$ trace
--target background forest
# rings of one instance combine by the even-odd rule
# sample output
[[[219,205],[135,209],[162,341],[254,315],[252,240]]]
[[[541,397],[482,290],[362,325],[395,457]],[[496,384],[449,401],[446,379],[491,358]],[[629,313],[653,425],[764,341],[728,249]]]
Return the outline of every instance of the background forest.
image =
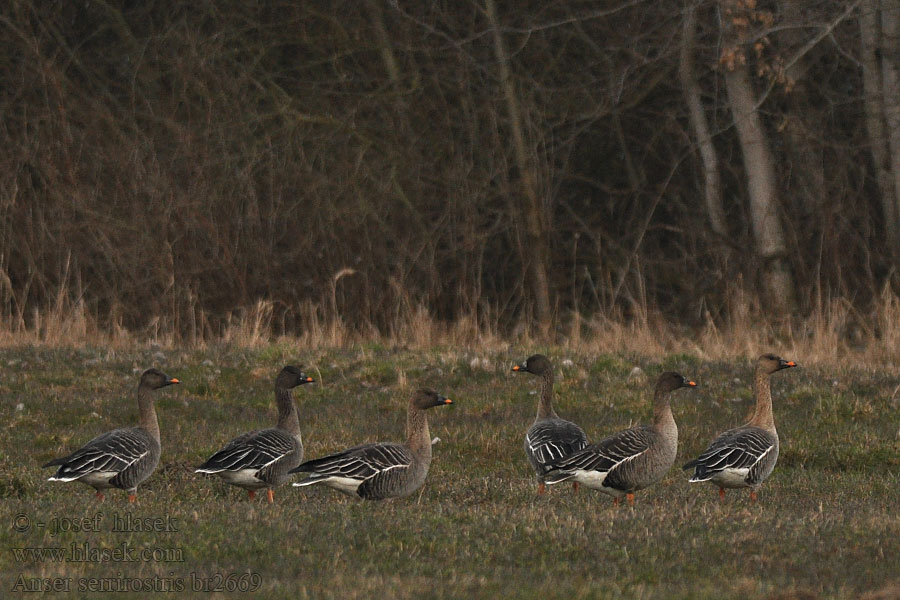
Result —
[[[354,332],[392,334],[416,318],[498,332],[579,336],[584,328],[610,322],[662,323],[688,331],[765,318],[798,331],[823,319],[839,339],[880,335],[900,284],[900,4],[895,0],[779,2],[728,0],[678,3],[635,0],[567,2],[235,1],[136,2],[6,0],[0,10],[0,303],[6,330],[47,333],[47,314],[76,315],[82,329],[137,331],[185,342],[221,336],[235,319],[252,319],[256,330],[291,335],[325,322]]]

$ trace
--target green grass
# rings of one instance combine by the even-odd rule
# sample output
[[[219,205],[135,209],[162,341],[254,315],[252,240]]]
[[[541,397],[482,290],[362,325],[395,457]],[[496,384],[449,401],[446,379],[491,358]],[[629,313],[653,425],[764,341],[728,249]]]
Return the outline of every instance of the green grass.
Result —
[[[258,573],[262,589],[242,597],[305,598],[768,598],[794,590],[831,598],[852,598],[900,582],[897,563],[900,552],[900,451],[894,378],[864,367],[806,367],[775,374],[772,385],[783,456],[752,506],[745,491],[731,491],[721,504],[712,485],[691,484],[676,466],[661,483],[638,494],[635,509],[615,508],[604,494],[559,486],[540,498],[522,450],[522,439],[536,408],[536,378],[509,370],[532,352],[518,347],[507,354],[463,352],[440,348],[424,353],[369,345],[356,349],[296,351],[284,344],[255,350],[159,351],[8,349],[0,351],[3,432],[0,441],[0,542],[0,595],[7,598],[18,578],[72,578],[70,597],[97,595],[77,590],[81,578],[161,578],[163,586],[181,580],[187,595],[208,598],[218,595],[191,589],[192,579]],[[403,439],[406,397],[423,384],[452,397],[455,405],[430,412],[431,434],[441,438],[423,494],[384,503],[362,503],[327,489],[279,487],[274,506],[246,501],[246,494],[213,478],[194,475],[191,469],[236,434],[274,423],[272,380],[285,362],[301,362],[319,383],[296,390],[308,458],[354,443]],[[676,369],[699,382],[700,388],[676,392],[673,408],[680,426],[679,465],[700,452],[717,432],[743,422],[752,405],[750,363],[702,362],[687,354],[655,358],[549,351],[557,367],[557,411],[583,426],[592,440],[649,418],[650,383],[662,369]],[[154,364],[184,382],[157,394],[163,441],[161,468],[139,489],[139,503],[128,506],[124,493],[113,489],[99,505],[86,485],[47,482],[41,463],[78,447],[97,433],[136,422],[134,391],[139,371]],[[17,560],[11,548],[82,545],[111,548],[122,546],[167,550],[181,562],[146,560],[100,563]],[[175,519],[177,531],[124,533],[111,531],[113,514]],[[99,532],[56,532],[33,525],[58,518],[91,519],[103,512]],[[12,528],[17,514],[27,515],[32,527],[23,533]],[[143,597],[132,592],[102,596]]]

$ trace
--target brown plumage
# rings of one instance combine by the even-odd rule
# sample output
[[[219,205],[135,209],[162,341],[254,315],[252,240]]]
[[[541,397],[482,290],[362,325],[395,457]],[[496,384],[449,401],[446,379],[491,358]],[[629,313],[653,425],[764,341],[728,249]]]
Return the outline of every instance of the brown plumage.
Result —
[[[588,441],[585,432],[577,425],[558,416],[552,405],[554,376],[552,366],[546,355],[534,354],[521,364],[515,365],[512,370],[518,372],[527,372],[540,377],[540,397],[535,420],[527,432],[524,441],[524,447],[527,459],[534,469],[538,482],[538,493],[543,495],[545,488],[545,472],[548,465],[584,448]],[[578,481],[572,487],[577,490]]]
[[[615,505],[623,495],[633,506],[635,491],[646,488],[662,478],[674,463],[677,451],[678,432],[670,404],[670,392],[683,387],[695,387],[696,383],[675,372],[664,372],[657,380],[654,397],[654,414],[652,424],[636,427],[619,432],[549,465],[545,480],[550,484],[571,480],[613,496]]]
[[[52,460],[42,467],[59,466],[57,472],[48,481],[78,481],[94,488],[98,499],[102,501],[104,496],[101,490],[113,488],[125,489],[128,493],[130,502],[135,502],[137,486],[148,478],[158,465],[161,453],[160,432],[152,392],[157,389],[181,382],[155,369],[148,369],[142,374],[137,392],[140,420],[138,427],[113,430],[98,436],[70,455]]]
[[[298,416],[291,390],[295,387],[314,382],[313,378],[304,374],[298,366],[288,365],[281,370],[275,381],[275,393],[278,410],[278,420],[275,427],[246,433],[234,439],[197,468],[195,472],[216,474],[230,484],[247,489],[250,500],[254,498],[256,490],[266,488],[269,503],[274,503],[274,488],[284,483],[288,478],[289,471],[302,462],[303,448]]]
[[[299,487],[321,483],[345,493],[369,500],[377,500],[407,496],[417,490],[424,484],[432,457],[432,444],[425,411],[433,407],[451,404],[451,400],[429,389],[419,389],[409,402],[407,412],[407,440],[405,444],[385,443],[363,444],[325,457],[305,462],[290,472],[308,472],[311,476],[293,485]]]
[[[754,413],[746,425],[727,431],[717,437],[700,456],[684,465],[684,469],[695,469],[690,482],[708,481],[719,487],[719,497],[724,499],[726,488],[736,488],[749,487],[751,502],[756,501],[756,489],[774,470],[779,451],[779,441],[773,418],[771,389],[769,379],[770,375],[780,370],[797,366],[795,362],[785,360],[773,354],[764,354],[758,358],[755,374],[756,402]]]

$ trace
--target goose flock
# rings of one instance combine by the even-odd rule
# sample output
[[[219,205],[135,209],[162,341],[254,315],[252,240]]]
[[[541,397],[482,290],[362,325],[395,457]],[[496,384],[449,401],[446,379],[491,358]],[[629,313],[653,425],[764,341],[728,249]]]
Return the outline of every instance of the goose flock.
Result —
[[[432,458],[432,443],[425,411],[453,401],[429,388],[418,389],[408,401],[406,439],[404,443],[367,443],[305,462],[299,419],[292,389],[315,381],[296,366],[288,365],[275,378],[275,394],[278,416],[275,427],[242,433],[196,468],[196,473],[215,474],[227,483],[247,490],[251,501],[258,490],[265,489],[269,504],[274,502],[274,488],[286,483],[295,472],[309,474],[292,486],[324,485],[349,495],[368,500],[406,497],[420,489],[426,480]],[[697,387],[695,382],[670,370],[658,376],[653,396],[652,423],[616,432],[590,445],[582,427],[560,417],[553,408],[553,368],[548,357],[537,353],[511,370],[530,373],[540,378],[540,395],[536,418],[524,437],[525,454],[535,473],[540,494],[545,494],[546,486],[571,481],[576,492],[579,485],[610,495],[617,506],[623,496],[632,507],[635,493],[659,481],[675,463],[679,434],[670,403],[672,391]],[[139,426],[106,431],[69,455],[51,460],[43,467],[59,467],[49,481],[78,481],[94,488],[98,500],[104,500],[103,490],[115,488],[126,490],[130,502],[136,501],[137,487],[155,471],[161,455],[160,432],[152,392],[181,382],[152,367],[142,373],[137,391]],[[751,503],[757,500],[756,489],[773,473],[780,446],[773,415],[769,375],[798,365],[773,354],[764,354],[757,359],[754,381],[757,405],[748,423],[718,435],[705,451],[682,467],[694,470],[689,482],[708,482],[718,487],[722,499],[726,489],[749,488]]]

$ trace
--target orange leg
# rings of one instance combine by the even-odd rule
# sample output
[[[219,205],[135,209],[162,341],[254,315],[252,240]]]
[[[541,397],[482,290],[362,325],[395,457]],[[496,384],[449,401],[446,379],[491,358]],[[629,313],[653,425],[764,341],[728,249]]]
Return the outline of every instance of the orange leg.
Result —
[[[720,487],[719,490],[719,496],[722,501],[724,501],[725,497],[725,488]]]
[[[627,493],[626,497],[629,505],[631,507],[635,506],[634,505],[634,493]]]
[[[273,489],[269,488],[267,490],[267,495],[268,501],[270,504],[274,503],[274,493]]]
[[[129,494],[128,499],[129,503],[135,503],[136,499],[136,494]]]
[[[579,483],[576,481],[577,482],[573,482],[573,492],[577,492],[579,488]]]
[[[105,497],[103,493],[99,490],[96,490],[96,496],[97,500],[101,502],[104,501]]]
[[[249,501],[250,499],[251,501],[255,499],[256,494],[255,490],[248,490]]]
[[[619,503],[620,503],[620,499],[618,497],[614,497],[614,507],[618,507]]]
[[[545,493],[546,489],[545,483],[541,482],[538,487],[538,492],[536,492],[540,495],[542,495]]]
[[[750,494],[750,499],[752,503],[755,503],[757,500],[757,495],[755,491],[751,489]]]

